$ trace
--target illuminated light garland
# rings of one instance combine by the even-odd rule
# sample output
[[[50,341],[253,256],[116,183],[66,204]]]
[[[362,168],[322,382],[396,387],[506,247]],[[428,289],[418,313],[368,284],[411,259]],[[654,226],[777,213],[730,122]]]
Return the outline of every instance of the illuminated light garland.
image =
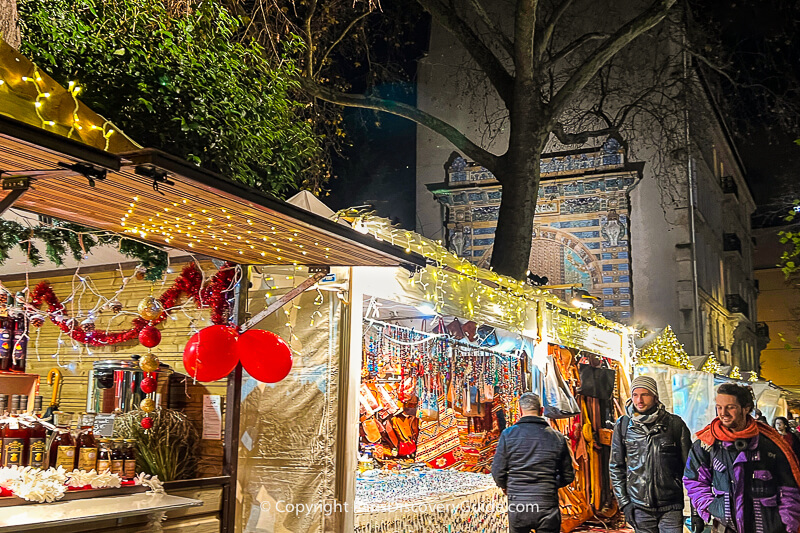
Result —
[[[704,372],[715,374],[721,374],[721,365],[712,353],[707,359],[700,370]]]
[[[658,336],[639,351],[637,355],[637,365],[658,364],[664,364],[678,368],[693,370],[695,369],[682,345],[678,340],[669,324]]]
[[[424,290],[426,299],[433,304],[437,312],[441,311],[445,303],[451,303],[461,310],[461,316],[471,319],[479,315],[501,316],[513,327],[519,331],[523,329],[528,314],[536,312],[535,302],[546,302],[566,311],[571,315],[584,321],[592,322],[599,327],[625,335],[630,334],[631,329],[608,319],[593,309],[574,309],[555,295],[545,290],[533,287],[523,282],[480,267],[454,254],[439,241],[434,241],[413,232],[394,227],[390,220],[359,211],[340,211],[336,216],[352,223],[355,230],[402,248],[408,253],[415,252],[437,263],[418,271],[412,279],[412,284],[418,284]]]

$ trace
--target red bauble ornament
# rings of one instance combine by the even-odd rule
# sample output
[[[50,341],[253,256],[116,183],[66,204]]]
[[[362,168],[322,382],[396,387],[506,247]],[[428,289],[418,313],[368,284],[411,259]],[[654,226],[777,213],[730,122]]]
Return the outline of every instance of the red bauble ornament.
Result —
[[[286,377],[291,370],[293,363],[292,351],[283,339],[271,332],[263,330],[248,330],[240,335],[236,347],[239,359],[248,374],[259,381],[269,383],[277,383]]]
[[[160,343],[161,339],[161,334],[160,330],[155,327],[151,325],[147,325],[139,333],[138,338],[140,343],[144,346],[148,348],[152,348],[156,346]]]
[[[142,418],[140,423],[142,427],[142,428],[147,430],[152,428],[153,424],[153,419],[149,417],[146,417]]]
[[[238,334],[234,328],[222,325],[214,325],[203,329],[191,337],[183,352],[183,363],[188,374],[200,381],[208,382],[220,379],[228,375],[234,368],[238,361],[236,348]]]
[[[148,394],[155,392],[157,385],[157,380],[151,377],[145,377],[140,384],[140,388],[143,393]]]

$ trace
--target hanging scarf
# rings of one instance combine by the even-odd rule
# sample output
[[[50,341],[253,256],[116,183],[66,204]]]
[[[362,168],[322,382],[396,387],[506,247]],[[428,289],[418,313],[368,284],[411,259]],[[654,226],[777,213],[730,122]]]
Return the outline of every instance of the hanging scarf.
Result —
[[[759,434],[767,438],[777,445],[784,454],[790,466],[796,483],[800,488],[800,465],[791,447],[776,430],[767,424],[748,417],[748,423],[744,429],[737,431],[733,431],[723,426],[719,418],[715,418],[708,426],[698,432],[697,436],[700,441],[709,446],[713,445],[716,440],[727,442],[732,442],[739,439],[749,439]]]
[[[631,399],[626,402],[626,412],[633,422],[637,424],[651,424],[657,421],[665,414],[666,410],[664,404],[658,401],[654,409],[648,414],[639,413],[634,407]]]

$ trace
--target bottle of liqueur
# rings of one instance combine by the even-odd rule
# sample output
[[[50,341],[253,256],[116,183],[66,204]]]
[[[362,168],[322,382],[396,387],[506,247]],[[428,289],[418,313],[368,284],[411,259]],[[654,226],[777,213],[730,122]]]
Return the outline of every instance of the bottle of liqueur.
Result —
[[[14,323],[13,318],[10,314],[12,297],[9,295],[7,304],[0,311],[0,371],[8,371],[11,367],[11,362],[14,346]]]
[[[47,446],[47,429],[36,420],[30,429],[30,434],[28,452],[28,458],[27,462],[28,466],[39,468],[45,468],[46,464]],[[40,417],[42,406],[42,397],[38,395],[34,397],[34,413]]]
[[[111,460],[111,473],[116,474],[122,479],[124,479],[124,456],[123,451],[121,448],[121,439],[112,439]]]
[[[136,439],[124,439],[124,443],[125,445],[123,455],[124,463],[123,467],[124,473],[123,479],[130,480],[134,479],[137,476],[136,463],[137,456],[136,451]]]
[[[76,446],[69,427],[71,420],[70,414],[57,411],[53,413],[56,429],[53,434],[49,449],[48,458],[48,463],[49,467],[56,468],[60,466],[70,472],[74,469],[75,465]]]
[[[79,420],[79,432],[76,441],[76,468],[80,470],[89,471],[96,469],[97,455],[98,447],[93,432],[94,421],[95,417],[95,413],[81,413]]]
[[[27,451],[30,434],[29,428],[21,423],[19,419],[20,395],[13,395],[12,399],[11,414],[9,420],[3,429],[2,439],[3,457],[2,467],[19,466],[28,466],[25,462],[25,456]]]
[[[11,370],[24,373],[26,369],[27,348],[28,340],[28,332],[26,319],[23,313],[13,319],[14,325],[14,345],[11,362]]]
[[[110,471],[111,467],[111,449],[110,440],[107,438],[101,438],[99,441],[98,456],[97,460],[96,471],[101,474],[106,471]]]

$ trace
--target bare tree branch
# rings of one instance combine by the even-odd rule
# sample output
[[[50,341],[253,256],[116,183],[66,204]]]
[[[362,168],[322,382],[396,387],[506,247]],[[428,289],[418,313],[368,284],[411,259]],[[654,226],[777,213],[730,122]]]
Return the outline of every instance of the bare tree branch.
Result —
[[[618,128],[615,126],[594,130],[589,130],[576,133],[567,133],[564,128],[563,124],[557,122],[552,131],[558,141],[565,145],[576,144],[584,144],[591,138],[603,137],[619,132]]]
[[[606,33],[595,32],[593,33],[587,33],[574,41],[553,55],[547,62],[548,65],[552,65],[575,51],[585,44],[591,41],[608,38],[610,35]]]
[[[538,0],[517,0],[516,7],[514,41],[514,58],[516,78],[517,83],[527,84],[534,79],[534,68],[533,61],[536,20]]]
[[[467,51],[485,73],[503,101],[509,106],[511,102],[513,90],[513,79],[502,63],[494,54],[480,39],[464,20],[457,15],[455,11],[438,0],[419,0],[419,2],[433,17],[439,23],[459,40]]]
[[[311,80],[301,77],[300,81],[304,89],[313,96],[325,101],[344,106],[371,109],[388,113],[405,118],[426,127],[443,136],[470,158],[481,163],[485,167],[494,173],[503,159],[489,152],[470,140],[456,128],[442,120],[421,110],[414,106],[392,100],[360,95],[344,93],[321,86]]]
[[[502,30],[499,26],[494,23],[488,15],[480,1],[481,0],[469,0],[469,4],[473,9],[476,15],[483,23],[489,29],[490,33],[496,36],[500,44],[510,57],[513,57],[514,51],[514,45],[509,38]]]
[[[558,22],[570,6],[573,0],[563,0],[546,24],[543,30],[538,33],[535,43],[535,57],[533,58],[537,63],[541,61],[546,51]]]
[[[598,71],[616,54],[637,37],[651,29],[663,20],[671,7],[675,4],[677,0],[656,0],[648,9],[624,25],[593,52],[570,77],[560,89],[549,103],[550,120],[554,122],[570,98],[584,88]]]
[[[313,74],[313,54],[314,44],[312,33],[311,23],[316,7],[317,0],[310,0],[309,10],[304,20],[304,28],[306,35],[306,64],[304,69],[307,76],[312,78]]]
[[[323,68],[325,61],[331,52],[347,35],[352,28],[361,20],[372,13],[368,11],[352,20],[339,36],[327,49],[318,64],[318,70],[321,70]]]

